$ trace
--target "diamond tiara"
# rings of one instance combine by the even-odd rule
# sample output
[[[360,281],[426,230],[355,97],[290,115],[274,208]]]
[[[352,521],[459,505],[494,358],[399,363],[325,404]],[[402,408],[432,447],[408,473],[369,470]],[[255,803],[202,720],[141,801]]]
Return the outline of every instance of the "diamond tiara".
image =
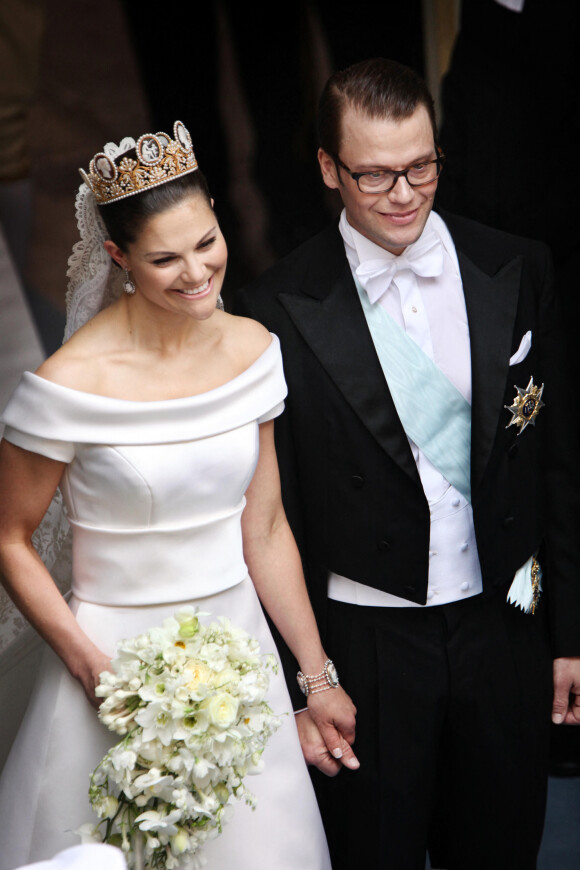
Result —
[[[113,143],[108,143],[101,152],[97,153],[90,162],[88,173],[79,168],[80,175],[93,193],[98,204],[108,204],[160,185],[197,169],[198,165],[193,149],[191,137],[188,130],[181,121],[175,121],[173,128],[174,140],[162,132],[143,135],[136,141],[129,137],[123,139],[119,146]],[[132,149],[135,149],[137,158],[122,156]]]

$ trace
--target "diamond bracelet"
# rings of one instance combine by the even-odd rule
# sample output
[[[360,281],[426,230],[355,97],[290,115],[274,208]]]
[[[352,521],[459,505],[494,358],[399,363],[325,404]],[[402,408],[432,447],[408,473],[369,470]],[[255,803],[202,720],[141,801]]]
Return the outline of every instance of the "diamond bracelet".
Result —
[[[313,675],[305,675],[302,671],[298,671],[297,676],[297,680],[299,687],[305,696],[321,692],[333,688],[339,687],[339,680],[336,668],[332,661],[329,658],[324,664],[323,669],[319,674]]]

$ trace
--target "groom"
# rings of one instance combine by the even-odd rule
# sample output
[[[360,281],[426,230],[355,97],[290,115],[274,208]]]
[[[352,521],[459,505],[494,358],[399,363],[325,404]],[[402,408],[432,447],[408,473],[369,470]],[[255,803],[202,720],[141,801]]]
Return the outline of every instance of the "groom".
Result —
[[[314,772],[335,870],[357,866],[390,870],[423,870],[427,848],[434,866],[457,870],[532,870],[536,865],[545,808],[549,720],[580,723],[580,602],[576,398],[569,386],[547,250],[543,246],[431,209],[445,158],[438,147],[432,98],[418,75],[397,63],[377,58],[332,75],[321,98],[319,163],[325,185],[339,192],[344,207],[340,220],[293,252],[239,295],[238,311],[260,320],[281,338],[289,394],[286,411],[275,426],[286,509],[299,545],[325,646],[358,710],[356,748],[361,770],[343,769],[334,780]],[[297,716],[308,759],[326,772],[335,773],[307,711]]]

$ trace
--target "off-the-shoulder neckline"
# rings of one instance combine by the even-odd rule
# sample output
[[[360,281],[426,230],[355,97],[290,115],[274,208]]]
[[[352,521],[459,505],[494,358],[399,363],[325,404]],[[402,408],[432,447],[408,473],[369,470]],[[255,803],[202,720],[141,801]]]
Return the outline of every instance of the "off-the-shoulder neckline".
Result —
[[[48,388],[64,394],[71,394],[78,397],[85,397],[91,400],[99,400],[110,403],[128,404],[132,406],[145,406],[149,407],[165,405],[176,405],[209,396],[223,390],[249,375],[272,350],[279,348],[279,340],[275,334],[271,333],[271,342],[265,349],[247,368],[231,379],[207,391],[191,394],[187,396],[169,399],[149,400],[138,400],[118,398],[76,389],[59,384],[32,372],[25,372],[23,377],[33,379],[41,383]]]

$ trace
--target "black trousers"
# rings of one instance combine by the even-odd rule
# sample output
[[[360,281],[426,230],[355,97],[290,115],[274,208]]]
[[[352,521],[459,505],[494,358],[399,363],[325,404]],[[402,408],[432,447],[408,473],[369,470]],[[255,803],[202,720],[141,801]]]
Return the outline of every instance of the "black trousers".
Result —
[[[358,708],[355,749],[362,766],[356,773],[344,770],[332,780],[314,771],[313,777],[328,837],[334,869],[424,870],[427,849],[434,866],[455,870],[534,870],[541,839],[545,811],[552,681],[551,658],[541,606],[533,616],[506,604],[503,594],[490,599],[476,598],[432,608],[372,608],[329,602],[329,630],[325,648],[336,663],[341,681]]]

